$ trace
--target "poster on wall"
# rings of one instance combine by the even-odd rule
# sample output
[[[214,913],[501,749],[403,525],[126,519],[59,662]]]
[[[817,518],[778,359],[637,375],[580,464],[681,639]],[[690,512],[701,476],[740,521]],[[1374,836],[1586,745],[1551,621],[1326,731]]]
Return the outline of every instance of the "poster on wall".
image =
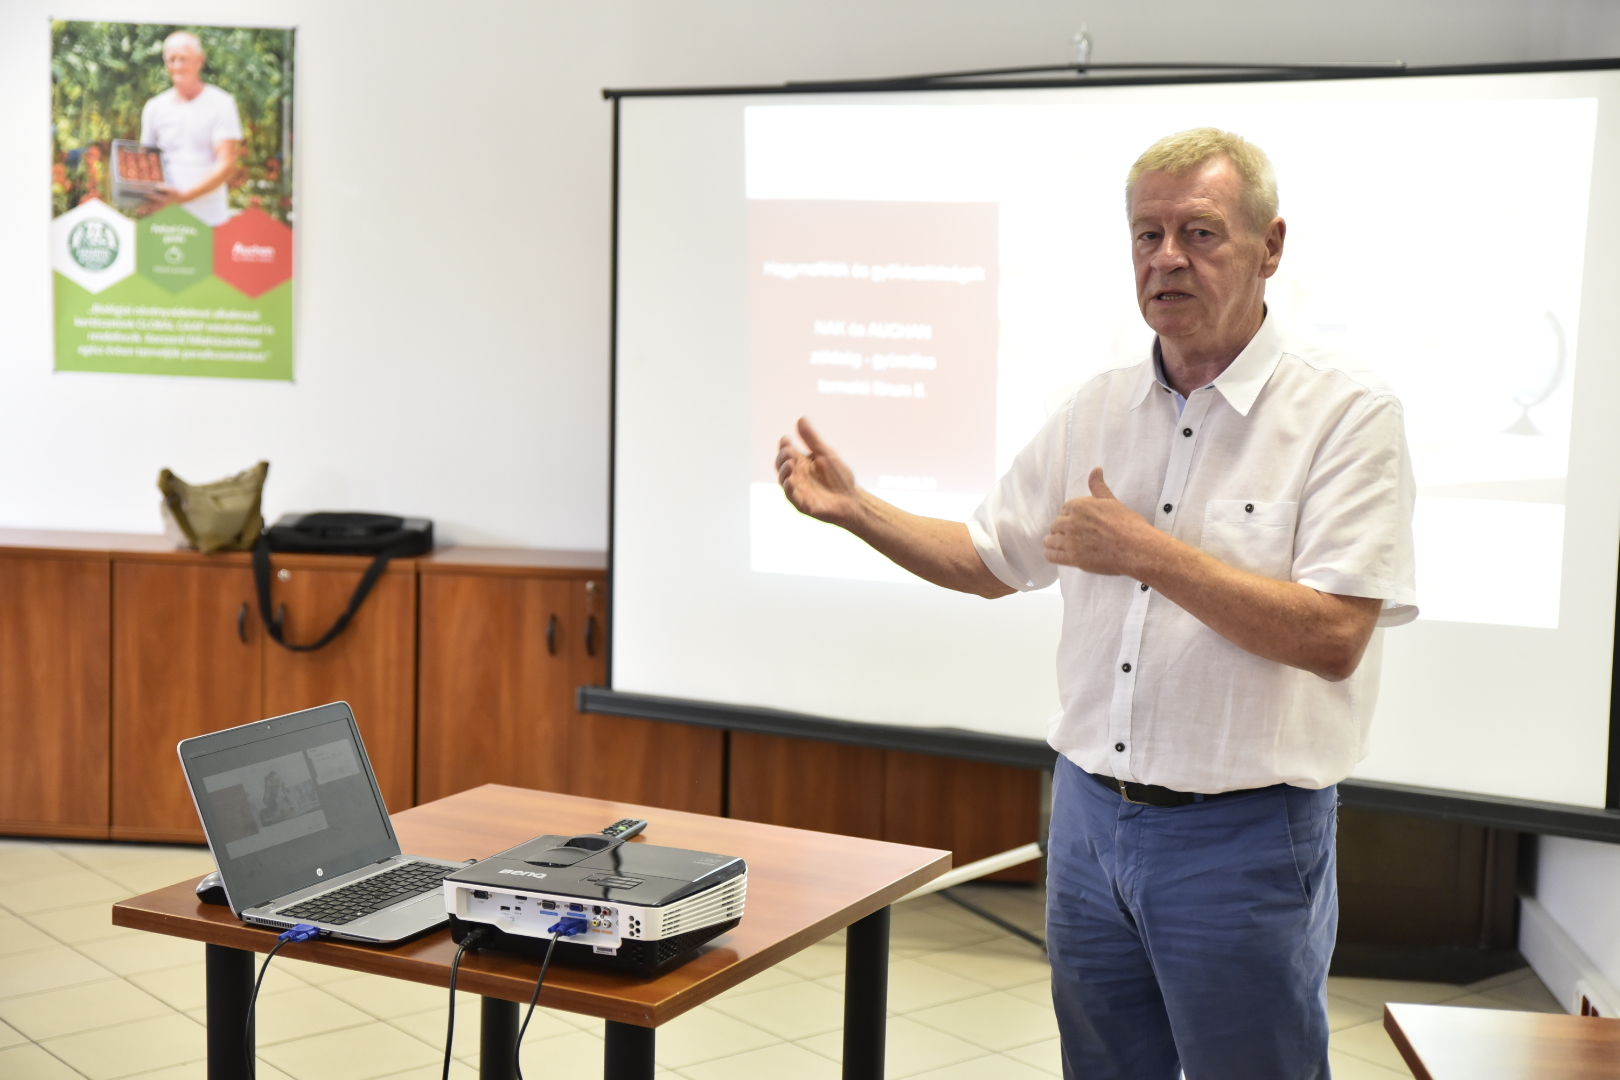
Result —
[[[52,225],[50,237],[54,303],[55,370],[290,380],[294,369],[294,287],[293,112],[294,36],[293,29],[57,21],[52,23]]]

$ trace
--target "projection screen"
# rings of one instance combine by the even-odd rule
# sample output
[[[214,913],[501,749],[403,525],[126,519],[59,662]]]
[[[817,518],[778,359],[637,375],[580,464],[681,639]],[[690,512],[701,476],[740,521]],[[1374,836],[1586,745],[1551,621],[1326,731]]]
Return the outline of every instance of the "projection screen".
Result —
[[[1607,801],[1620,518],[1620,427],[1604,418],[1620,390],[1620,324],[1608,312],[1619,283],[1620,72],[1593,68],[1361,78],[877,92],[672,94],[618,99],[611,691],[727,707],[748,707],[901,729],[942,728],[1039,741],[1057,704],[1055,665],[1061,600],[1054,589],[989,601],[925,585],[838,530],[797,515],[774,483],[776,440],[807,415],[874,494],[918,513],[964,521],[1037,428],[1089,376],[1143,359],[1153,340],[1135,303],[1123,198],[1126,169],[1156,137],[1203,124],[1234,130],[1267,150],[1276,165],[1288,244],[1267,305],[1297,336],[1372,367],[1402,399],[1417,479],[1418,622],[1378,633],[1365,662],[1383,664],[1369,747],[1356,778],[1595,809]]]

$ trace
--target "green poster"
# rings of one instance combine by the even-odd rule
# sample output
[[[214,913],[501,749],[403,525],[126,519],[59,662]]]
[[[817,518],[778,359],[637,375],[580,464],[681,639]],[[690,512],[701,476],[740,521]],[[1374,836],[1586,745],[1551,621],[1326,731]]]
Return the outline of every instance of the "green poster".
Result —
[[[291,380],[294,372],[294,213],[292,173],[294,31],[281,29],[55,21],[52,26],[52,256],[57,370]]]

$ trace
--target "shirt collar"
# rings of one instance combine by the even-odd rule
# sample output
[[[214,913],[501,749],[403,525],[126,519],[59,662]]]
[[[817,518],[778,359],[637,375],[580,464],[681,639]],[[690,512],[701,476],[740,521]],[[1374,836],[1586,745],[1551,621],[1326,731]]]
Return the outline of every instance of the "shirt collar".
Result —
[[[1240,415],[1246,416],[1280,362],[1283,349],[1283,335],[1278,321],[1270,318],[1268,311],[1259,330],[1231,364],[1211,383]],[[1159,341],[1155,338],[1148,362],[1143,365],[1139,384],[1133,396],[1133,409],[1141,404],[1152,387],[1160,385],[1172,390],[1163,376]]]

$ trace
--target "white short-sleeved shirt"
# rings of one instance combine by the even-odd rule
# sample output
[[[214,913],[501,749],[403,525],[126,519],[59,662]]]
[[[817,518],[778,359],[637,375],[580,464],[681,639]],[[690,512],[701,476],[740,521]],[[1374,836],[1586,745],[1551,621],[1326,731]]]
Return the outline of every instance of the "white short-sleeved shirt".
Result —
[[[1248,346],[1212,384],[1191,393],[1179,415],[1174,393],[1156,378],[1154,359],[1101,374],[1084,385],[1026,447],[969,521],[970,534],[987,567],[1008,586],[1027,591],[1059,581],[1066,604],[1057,665],[1061,708],[1049,724],[1051,745],[1086,771],[1187,791],[1210,793],[1286,783],[1315,790],[1343,780],[1364,754],[1378,684],[1381,629],[1352,677],[1336,683],[1244,651],[1170,601],[1127,577],[1098,575],[1046,562],[1043,541],[1065,501],[1088,495],[1088,474],[1099,465],[1113,494],[1158,527],[1237,568],[1331,593],[1383,599],[1380,628],[1416,619],[1412,527],[1415,487],[1399,401],[1378,377],[1288,343],[1270,316]]]
[[[172,88],[149,99],[143,108],[141,143],[162,149],[166,184],[183,191],[197,184],[217,166],[216,147],[223,140],[242,140],[243,131],[236,101],[231,94],[211,84],[204,84],[201,92],[189,101]],[[222,185],[183,206],[210,227],[222,224],[230,217],[226,186]]]

